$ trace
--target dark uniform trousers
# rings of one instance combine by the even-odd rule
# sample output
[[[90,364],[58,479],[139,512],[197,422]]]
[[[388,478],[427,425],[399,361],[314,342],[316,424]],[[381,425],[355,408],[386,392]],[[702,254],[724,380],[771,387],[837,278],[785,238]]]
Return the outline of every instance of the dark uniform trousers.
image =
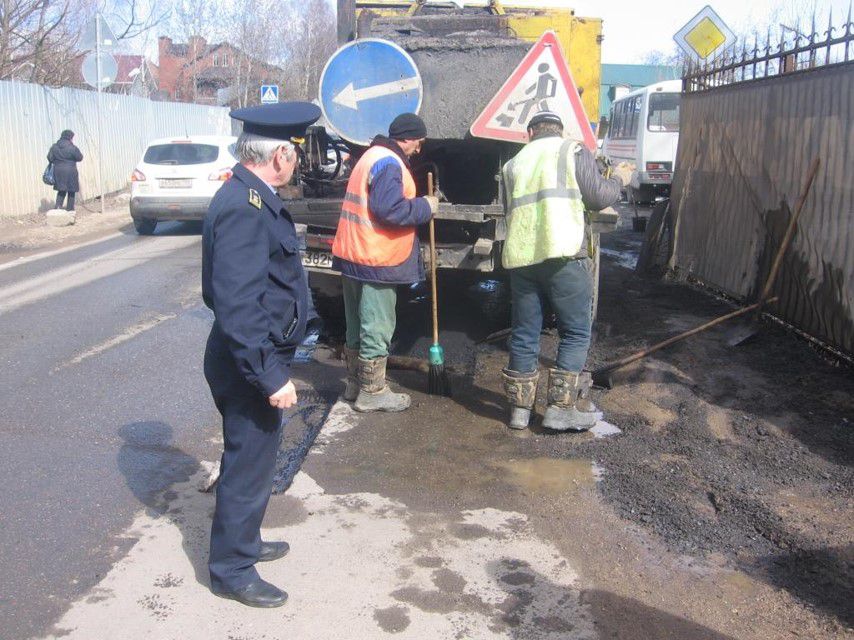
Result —
[[[269,405],[268,399],[246,382],[232,362],[224,338],[215,326],[208,339],[204,366],[215,404],[222,416],[224,446],[216,495],[216,505],[211,530],[209,568],[212,586],[216,589],[234,590],[242,588],[259,576],[254,568],[260,549],[260,528],[270,496],[277,452],[282,433],[282,411]]]
[[[294,225],[281,200],[267,186],[241,165],[236,165],[233,178],[222,187],[213,200],[206,217],[203,238],[202,290],[206,304],[214,311],[215,319],[207,344],[204,362],[205,375],[223,422],[224,447],[211,533],[209,565],[212,589],[230,591],[240,589],[259,577],[254,567],[261,547],[260,528],[271,492],[276,456],[282,432],[282,411],[270,406],[268,399],[288,381],[294,352],[304,335],[307,312],[307,292]]]

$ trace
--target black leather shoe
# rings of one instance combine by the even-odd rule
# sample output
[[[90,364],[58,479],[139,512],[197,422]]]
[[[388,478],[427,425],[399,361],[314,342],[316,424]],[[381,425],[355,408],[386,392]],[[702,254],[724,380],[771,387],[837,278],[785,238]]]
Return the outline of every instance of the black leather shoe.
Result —
[[[262,608],[272,608],[284,605],[288,598],[288,594],[260,578],[241,589],[233,591],[222,591],[212,590],[214,594],[220,597],[235,600],[247,606]]]
[[[272,561],[280,558],[286,555],[289,551],[289,543],[281,541],[283,542],[261,542],[260,551],[258,561],[263,562]]]

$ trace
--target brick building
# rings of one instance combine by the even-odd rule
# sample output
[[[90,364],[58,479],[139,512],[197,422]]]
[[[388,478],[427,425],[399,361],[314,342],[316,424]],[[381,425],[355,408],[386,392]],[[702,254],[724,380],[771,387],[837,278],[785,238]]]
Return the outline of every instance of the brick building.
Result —
[[[159,64],[158,83],[160,93],[165,99],[206,104],[229,104],[238,91],[248,86],[253,87],[252,95],[258,94],[253,88],[262,84],[278,84],[283,71],[277,67],[252,58],[233,45],[226,43],[210,44],[200,36],[192,36],[187,43],[174,43],[170,37],[161,36],[158,43]]]

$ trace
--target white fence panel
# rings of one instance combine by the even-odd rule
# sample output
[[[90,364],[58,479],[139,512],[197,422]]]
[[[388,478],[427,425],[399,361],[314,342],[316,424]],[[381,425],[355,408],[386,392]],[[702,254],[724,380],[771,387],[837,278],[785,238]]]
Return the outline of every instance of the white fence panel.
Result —
[[[0,164],[0,217],[18,217],[50,209],[56,193],[41,181],[48,150],[65,128],[75,132],[74,142],[82,151],[85,159],[78,165],[81,185],[80,201],[98,196],[98,145],[97,92],[63,88],[55,89],[27,83],[2,81],[0,85],[0,148],[3,154]],[[102,147],[104,191],[109,194],[127,187],[131,173],[151,138],[193,135],[230,135],[232,130],[227,108],[180,103],[156,102],[135,96],[104,94],[102,98]]]

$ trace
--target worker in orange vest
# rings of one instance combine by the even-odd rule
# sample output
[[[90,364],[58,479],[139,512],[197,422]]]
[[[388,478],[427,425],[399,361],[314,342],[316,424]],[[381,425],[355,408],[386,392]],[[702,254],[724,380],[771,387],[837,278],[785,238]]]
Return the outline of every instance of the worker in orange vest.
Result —
[[[406,113],[396,117],[390,125],[388,137],[378,135],[353,169],[349,179],[332,251],[334,256],[333,268],[341,272],[346,316],[346,355],[348,375],[344,396],[359,411],[402,411],[410,406],[410,395],[390,391],[385,378],[389,347],[396,323],[396,286],[423,281],[425,276],[416,229],[428,222],[437,209],[439,201],[433,196],[417,197],[409,159],[419,152],[427,134],[425,122],[416,114]]]

